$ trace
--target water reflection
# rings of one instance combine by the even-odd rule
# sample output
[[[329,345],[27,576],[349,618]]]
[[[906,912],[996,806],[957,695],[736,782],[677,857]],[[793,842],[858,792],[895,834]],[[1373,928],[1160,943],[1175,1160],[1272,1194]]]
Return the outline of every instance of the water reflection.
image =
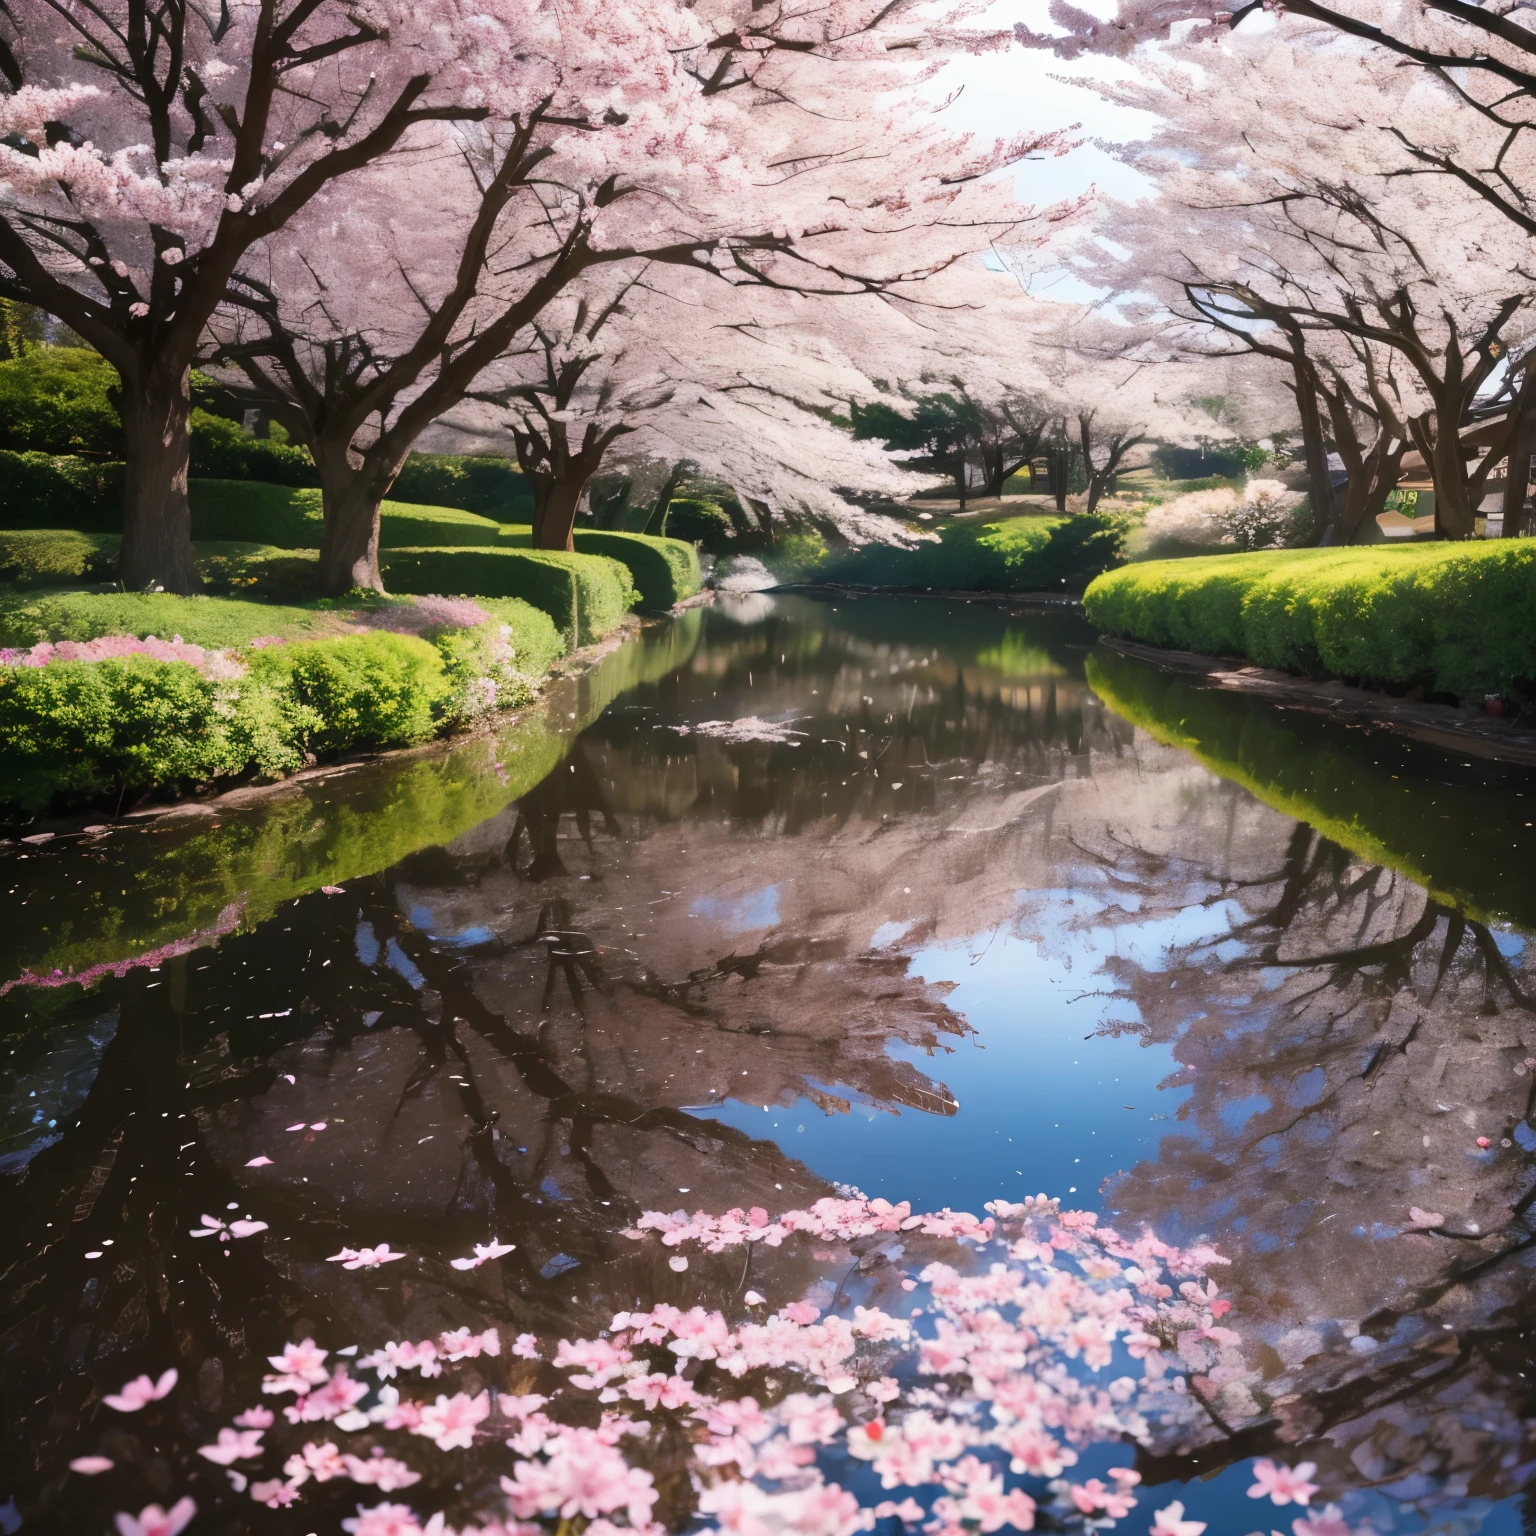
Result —
[[[1207,1237],[1224,1251],[1244,1357],[1206,1380],[1202,1411],[1141,1459],[1149,1477],[1184,1482],[1259,1453],[1319,1461],[1326,1495],[1386,1530],[1438,1508],[1474,1524],[1528,1479],[1525,1292],[1535,1186],[1536,988],[1525,972],[1530,873],[1509,850],[1525,778],[1437,760],[1405,789],[1412,817],[1385,798],[1403,749],[1163,682],[1121,658],[1083,660],[1092,637],[1071,621],[912,601],[813,604],[755,597],[689,620],[505,738],[335,781],[213,827],[137,832],[9,850],[11,979],[102,967],[97,986],[17,985],[0,1002],[7,1046],[2,1380],[20,1432],[0,1455],[27,1518],[62,1527],[107,1514],[61,1474],[106,1388],[175,1359],[209,1422],[244,1400],[261,1357],[306,1334],[371,1341],[466,1325],[593,1334],[637,1301],[740,1296],[768,1263],[791,1290],[812,1283],[800,1260],[753,1251],[684,1281],[621,1236],[642,1210],[804,1207],[842,1182],[933,1208],[1051,1189],[1182,1242]],[[1181,1490],[1192,1516],[1242,1529],[1255,1518],[1239,1472]],[[198,1478],[204,1509],[249,1512],[187,1455],[174,1466],[124,1442],[166,1493]],[[205,1212],[267,1221],[267,1235],[226,1244],[189,1235]],[[386,1241],[411,1262],[350,1274],[326,1257]],[[514,1248],[471,1272],[449,1262],[494,1237]],[[113,974],[110,962],[160,947],[164,958]]]

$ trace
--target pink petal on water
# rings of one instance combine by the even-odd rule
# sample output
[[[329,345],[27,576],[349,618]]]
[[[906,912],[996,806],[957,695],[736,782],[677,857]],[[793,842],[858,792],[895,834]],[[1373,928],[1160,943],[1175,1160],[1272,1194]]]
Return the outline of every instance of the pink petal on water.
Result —
[[[344,894],[344,887],[333,885],[326,885],[321,887],[322,892],[329,895]]]
[[[298,1122],[285,1128],[287,1132],[296,1132],[306,1129],[306,1124],[303,1122]]]
[[[273,1160],[265,1155],[260,1155],[248,1161],[245,1166],[250,1167],[260,1167],[272,1165]]]
[[[689,1262],[687,1258],[679,1255],[669,1259],[669,1268],[676,1272],[680,1273],[686,1271],[689,1266]]]
[[[112,1469],[115,1464],[111,1459],[103,1456],[83,1456],[74,1459],[69,1464],[70,1469],[85,1476],[95,1476]]]
[[[315,1131],[322,1131],[327,1128],[327,1122],[317,1122],[311,1124],[309,1128]]]

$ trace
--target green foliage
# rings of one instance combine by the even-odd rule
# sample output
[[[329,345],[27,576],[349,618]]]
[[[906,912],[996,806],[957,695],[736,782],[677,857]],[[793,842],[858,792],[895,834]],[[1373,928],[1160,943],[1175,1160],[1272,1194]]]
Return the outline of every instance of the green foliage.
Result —
[[[783,580],[813,580],[826,566],[831,556],[826,540],[817,528],[802,525],[791,528],[779,537],[767,559],[767,565]]]
[[[827,582],[909,589],[937,589],[1008,592],[1054,590],[1076,591],[1122,558],[1125,529],[1119,519],[1101,514],[1072,516],[1020,516],[992,522],[951,522],[943,528],[938,539],[907,550],[888,545],[867,545],[830,559],[817,574]]]
[[[665,527],[667,537],[698,544],[712,553],[727,553],[735,530],[731,518],[718,501],[706,496],[673,496],[668,506]]]
[[[0,450],[0,529],[62,528],[113,531],[122,526],[123,466],[121,462],[92,460],[67,455],[57,457],[41,452]]]
[[[364,635],[270,647],[255,654],[241,696],[254,689],[272,694],[291,724],[290,734],[317,756],[329,756],[363,747],[399,747],[430,739],[436,729],[439,709],[450,693],[442,655],[429,641],[418,637],[378,631]]]
[[[121,458],[125,445],[120,420],[113,398],[120,384],[117,372],[102,356],[87,348],[34,346],[0,363],[0,449],[63,455],[81,453],[102,457]]]
[[[318,485],[318,473],[307,448],[285,443],[275,438],[259,439],[246,432],[239,422],[195,407],[191,416],[191,438],[190,473],[194,478],[259,481],[277,485],[312,487]]]
[[[250,598],[269,603],[303,602],[314,598],[318,588],[318,551],[232,541],[205,541],[196,545],[196,566],[207,594]]]
[[[65,529],[0,530],[0,581],[22,588],[39,588],[109,580],[115,571],[120,540],[116,535],[88,533]]]
[[[236,680],[215,681],[190,665],[135,656],[96,662],[52,662],[44,667],[0,667],[0,803],[14,811],[37,812],[52,806],[184,787],[248,770],[271,779],[292,771],[310,756],[410,745],[428,738],[445,722],[453,691],[440,651],[422,638],[382,632],[269,647],[250,656],[247,674]]]
[[[639,599],[626,566],[605,556],[511,548],[390,548],[380,556],[386,585],[396,592],[520,598],[548,614],[573,645],[586,645],[610,632]]]
[[[505,458],[486,456],[465,456],[412,453],[392,488],[392,500],[398,503],[421,503],[437,507],[455,507],[506,522],[529,515],[533,497],[519,468]]]
[[[0,797],[11,806],[36,812],[57,801],[136,793],[158,785],[192,782],[235,769],[238,752],[230,734],[231,691],[186,665],[133,656],[118,660],[0,668]]]
[[[628,568],[639,595],[639,606],[652,611],[665,611],[697,592],[703,583],[697,553],[691,544],[676,538],[612,531],[578,529],[573,536],[577,551],[616,559]]]
[[[1245,658],[1260,665],[1397,689],[1421,686],[1434,693],[1469,698],[1536,687],[1536,546],[1525,540],[1428,544],[1397,548],[1374,546],[1330,550],[1291,550],[1139,564],[1100,578],[1085,594],[1086,614],[1098,627],[1153,645]]]
[[[530,679],[542,677],[567,649],[560,631],[547,613],[518,598],[476,596],[476,602],[508,630],[506,640],[512,651],[514,668],[523,676]]]
[[[186,642],[210,649],[240,649],[261,638],[308,639],[341,634],[344,615],[322,606],[297,607],[210,596],[182,596],[165,593],[129,593],[110,591],[13,592],[0,597],[0,644],[22,648],[44,641],[84,641],[104,636],[160,637],[165,640],[179,634]]]
[[[324,527],[321,491],[311,488],[291,488],[255,480],[212,479],[192,481],[189,494],[195,540],[247,541],[294,549],[319,549]],[[452,506],[429,506],[386,501],[381,506],[380,547],[496,546],[504,541],[500,523]]]

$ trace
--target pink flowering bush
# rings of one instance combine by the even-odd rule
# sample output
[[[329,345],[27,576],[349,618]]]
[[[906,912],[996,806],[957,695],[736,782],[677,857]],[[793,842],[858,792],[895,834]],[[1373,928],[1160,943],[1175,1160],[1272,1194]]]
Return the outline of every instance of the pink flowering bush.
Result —
[[[887,1517],[928,1536],[1032,1530],[1046,1505],[1053,1525],[1103,1530],[1139,1506],[1138,1473],[1121,1464],[1097,1479],[1073,1476],[1081,1455],[1095,1444],[1151,1441],[1153,1426],[1188,1422],[1205,1372],[1233,1361],[1238,1336],[1218,1322],[1227,1309],[1204,1271],[1222,1261],[1209,1247],[1180,1251],[1145,1233],[1135,1240],[1046,1199],[992,1203],[983,1219],[963,1212],[913,1213],[908,1205],[861,1198],[819,1200],[810,1210],[644,1213],[627,1235],[664,1253],[805,1247],[816,1257],[833,1250],[842,1278],[771,1307],[753,1290],[727,1311],[666,1303],[617,1312],[596,1336],[547,1338],[468,1326],[336,1353],[307,1338],[270,1357],[257,1400],[227,1423],[209,1425],[199,1457],[224,1471],[236,1494],[277,1509],[327,1499],[350,1536],[539,1536],[580,1525],[586,1536],[650,1536],[697,1516],[727,1536],[853,1536]],[[1293,1476],[1272,1467],[1259,1480],[1304,1503],[1306,1465]],[[1170,1504],[1157,1518],[1172,1530],[1183,1510]]]

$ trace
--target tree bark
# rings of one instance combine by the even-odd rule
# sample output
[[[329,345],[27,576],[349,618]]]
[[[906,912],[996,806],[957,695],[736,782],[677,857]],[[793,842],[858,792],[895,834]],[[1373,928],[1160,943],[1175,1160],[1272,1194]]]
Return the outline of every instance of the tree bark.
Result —
[[[379,564],[379,516],[382,497],[373,494],[365,477],[353,475],[346,484],[338,485],[326,477],[321,484],[324,525],[321,552],[321,586],[326,595],[339,596],[354,589],[385,591]]]
[[[1329,546],[1341,543],[1342,539],[1328,459],[1327,439],[1318,400],[1318,389],[1309,363],[1298,355],[1293,362],[1294,377],[1293,392],[1298,406],[1309,485],[1309,499],[1320,545]]]
[[[549,477],[540,494],[540,488],[535,487],[535,507],[532,534],[533,547],[540,550],[574,552],[574,525],[582,492],[589,476],[576,471],[562,475]]]
[[[674,464],[658,494],[654,506],[643,530],[644,534],[659,537],[664,536],[670,504],[686,475],[687,460],[679,460]]]
[[[1435,525],[1437,535],[1444,539],[1458,540],[1471,538],[1475,532],[1475,511],[1467,494],[1466,469],[1457,421],[1445,422],[1446,412],[1437,412],[1437,429],[1430,453],[1425,455],[1430,469],[1435,491]]]
[[[119,575],[124,587],[132,591],[157,590],[186,594],[200,588],[193,558],[188,497],[191,398],[189,366],[167,373],[151,367],[134,380],[125,379],[118,401],[126,445],[123,539],[119,559]]]

